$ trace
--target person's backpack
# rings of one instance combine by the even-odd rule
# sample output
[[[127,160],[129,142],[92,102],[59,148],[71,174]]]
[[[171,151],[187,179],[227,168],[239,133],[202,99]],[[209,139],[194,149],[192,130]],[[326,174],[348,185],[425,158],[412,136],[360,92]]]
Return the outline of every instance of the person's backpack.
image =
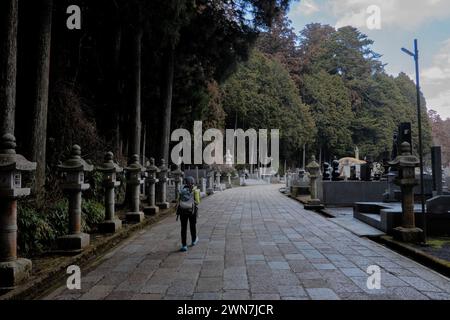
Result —
[[[186,187],[180,190],[179,207],[179,214],[193,214],[195,211],[195,206],[194,193],[188,188]]]

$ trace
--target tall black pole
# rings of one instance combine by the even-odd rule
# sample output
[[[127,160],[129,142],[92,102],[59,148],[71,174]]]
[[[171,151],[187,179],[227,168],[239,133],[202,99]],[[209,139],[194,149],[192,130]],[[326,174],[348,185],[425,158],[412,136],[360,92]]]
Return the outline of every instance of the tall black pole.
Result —
[[[414,50],[415,50],[414,54],[416,73],[416,79],[417,101],[418,122],[419,140],[419,148],[420,170],[420,177],[421,199],[421,203],[423,223],[424,240],[426,243],[427,235],[427,226],[425,206],[424,185],[423,151],[422,140],[421,102],[420,93],[420,87],[419,64],[419,57],[418,42],[416,38],[414,41]]]

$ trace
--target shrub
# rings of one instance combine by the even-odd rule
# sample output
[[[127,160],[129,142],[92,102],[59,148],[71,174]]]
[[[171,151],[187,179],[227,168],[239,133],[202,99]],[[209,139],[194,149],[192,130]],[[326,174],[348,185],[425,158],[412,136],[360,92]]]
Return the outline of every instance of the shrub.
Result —
[[[68,201],[64,198],[43,209],[40,213],[35,209],[31,202],[21,202],[18,207],[18,250],[23,255],[38,254],[51,249],[54,245],[57,238],[68,233]],[[87,199],[82,202],[82,231],[88,233],[95,229],[96,225],[104,220],[104,208],[102,204],[94,200]]]

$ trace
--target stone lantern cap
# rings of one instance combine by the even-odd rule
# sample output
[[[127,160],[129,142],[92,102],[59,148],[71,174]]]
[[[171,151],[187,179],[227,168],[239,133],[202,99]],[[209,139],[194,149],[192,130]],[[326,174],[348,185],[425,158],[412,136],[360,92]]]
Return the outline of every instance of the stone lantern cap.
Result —
[[[104,157],[104,163],[103,163],[95,168],[99,171],[103,173],[119,173],[123,171],[123,168],[113,161],[114,156],[112,152],[107,152]]]
[[[306,168],[309,173],[316,173],[320,170],[320,166],[317,162],[315,156],[312,156],[311,159],[310,163],[306,166]]]
[[[72,146],[71,154],[70,158],[65,161],[61,164],[57,166],[60,171],[83,171],[88,172],[93,171],[94,167],[94,166],[88,163],[84,160],[81,157],[81,150],[80,146],[76,145]]]
[[[1,137],[0,143],[0,171],[31,171],[35,170],[37,165],[35,162],[31,162],[21,155],[16,153],[16,141],[15,137],[11,134],[6,134]]]
[[[156,172],[156,173],[160,171],[158,167],[155,164],[155,160],[154,158],[150,158],[150,164],[146,167],[146,171],[150,173]]]
[[[411,148],[409,143],[407,142],[403,142],[400,147],[400,150],[401,154],[395,158],[392,162],[389,162],[389,165],[393,167],[399,168],[404,167],[418,167],[420,163],[419,159],[415,156],[411,154]]]
[[[130,163],[127,167],[123,168],[128,172],[141,172],[145,171],[145,169],[139,162],[139,155],[135,154],[131,157],[131,161]]]

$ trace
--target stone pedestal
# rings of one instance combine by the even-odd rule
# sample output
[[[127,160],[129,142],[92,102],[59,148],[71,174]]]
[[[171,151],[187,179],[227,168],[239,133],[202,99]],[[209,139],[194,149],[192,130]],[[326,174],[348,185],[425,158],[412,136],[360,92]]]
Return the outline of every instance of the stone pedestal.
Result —
[[[17,259],[17,201],[14,199],[0,199],[0,290],[7,290],[12,289],[17,285],[24,280],[29,277],[31,271],[32,265],[31,261],[27,259]]]
[[[27,259],[19,258],[12,261],[0,262],[0,290],[11,290],[15,288],[19,284],[25,280],[30,276],[32,268],[32,262]]]
[[[115,210],[115,198],[116,196],[114,191],[115,183],[110,181],[104,183],[105,191],[105,221],[99,224],[99,228],[100,232],[113,233],[122,228],[122,221],[116,217]]]
[[[83,233],[79,233],[75,234],[71,234],[60,237],[57,240],[58,249],[69,253],[71,252],[76,253],[80,252],[90,244],[90,238],[89,234]]]
[[[155,203],[155,182],[149,182],[148,189],[148,205],[144,207],[144,213],[147,215],[154,215],[158,213],[159,212],[159,208]],[[158,181],[157,179],[154,180]]]
[[[57,241],[57,246],[60,251],[73,252],[77,253],[81,251],[85,248],[90,244],[90,236],[87,234],[81,232],[81,202],[82,200],[81,189],[79,190],[72,190],[67,192],[69,199],[69,234],[58,238]]]
[[[131,204],[130,211],[126,213],[126,220],[129,222],[134,223],[138,223],[143,221],[144,217],[144,213],[140,211],[140,184],[134,183],[133,182],[130,186],[132,191],[130,197]]]
[[[393,238],[396,240],[409,243],[421,243],[424,241],[424,237],[423,230],[419,228],[412,228],[398,227],[393,230]]]

